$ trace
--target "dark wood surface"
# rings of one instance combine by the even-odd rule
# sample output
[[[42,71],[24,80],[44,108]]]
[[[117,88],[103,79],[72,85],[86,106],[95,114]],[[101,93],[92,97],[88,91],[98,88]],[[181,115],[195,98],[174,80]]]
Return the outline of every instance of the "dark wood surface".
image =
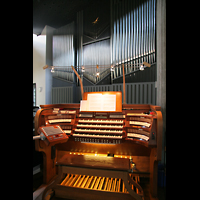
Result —
[[[59,165],[72,166],[77,167],[96,168],[100,169],[104,169],[121,170],[126,171],[130,169],[130,160],[127,158],[106,157],[100,156],[82,155],[78,155],[66,154],[58,160],[56,164]]]

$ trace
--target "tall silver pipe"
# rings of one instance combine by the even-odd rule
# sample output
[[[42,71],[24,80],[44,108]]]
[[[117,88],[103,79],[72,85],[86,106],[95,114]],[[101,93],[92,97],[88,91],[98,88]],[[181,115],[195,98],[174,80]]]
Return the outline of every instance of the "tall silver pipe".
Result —
[[[122,75],[122,71],[121,64],[124,63],[125,65],[125,73],[127,73],[138,69],[138,67],[127,67],[128,63],[138,65],[138,63],[142,63],[145,61],[152,64],[152,63],[156,62],[155,55],[155,20],[155,12],[156,0],[148,0],[128,1],[126,0],[122,1],[112,0],[111,8],[112,10],[111,20],[113,29],[111,32],[112,36],[112,54],[111,62],[121,66],[116,68],[113,74],[116,77]]]

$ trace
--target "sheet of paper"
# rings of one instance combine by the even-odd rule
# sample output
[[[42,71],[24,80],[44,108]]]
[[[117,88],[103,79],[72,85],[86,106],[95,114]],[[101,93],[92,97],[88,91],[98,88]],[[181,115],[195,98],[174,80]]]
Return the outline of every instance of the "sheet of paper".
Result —
[[[81,100],[80,103],[80,111],[87,111],[87,100]]]
[[[116,111],[116,95],[110,95],[94,94],[88,94],[87,99],[87,105],[88,111]]]
[[[88,104],[88,111],[101,111],[102,109],[102,94],[88,94],[87,98]]]
[[[102,95],[103,99],[102,104],[102,111],[116,111],[116,95]]]

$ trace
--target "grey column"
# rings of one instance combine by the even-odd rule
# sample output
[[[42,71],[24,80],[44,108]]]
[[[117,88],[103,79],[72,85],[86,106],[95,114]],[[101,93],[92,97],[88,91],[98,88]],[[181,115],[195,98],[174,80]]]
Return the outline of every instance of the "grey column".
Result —
[[[162,158],[162,164],[164,160],[164,135],[166,131],[166,0],[157,0],[156,17],[156,34],[157,42],[156,46],[157,66],[157,105],[162,107],[161,108],[161,109],[163,117],[163,133]]]

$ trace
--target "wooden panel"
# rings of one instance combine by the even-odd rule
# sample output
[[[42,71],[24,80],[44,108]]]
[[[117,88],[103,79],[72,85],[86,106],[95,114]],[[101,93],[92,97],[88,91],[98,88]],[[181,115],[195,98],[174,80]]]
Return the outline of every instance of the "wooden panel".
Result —
[[[132,156],[133,163],[137,164],[136,165],[136,169],[140,172],[150,172],[149,163],[150,165],[150,158],[147,156]]]
[[[150,151],[151,149],[143,145],[139,144],[135,142],[129,141],[122,142],[121,144],[110,144],[104,143],[106,144],[92,143],[83,143],[74,141],[70,137],[67,143],[59,144],[60,145],[56,146],[57,150],[68,151],[82,153],[89,153],[108,154],[120,155],[135,156],[148,156],[150,155]]]
[[[129,200],[133,200],[133,197],[131,196],[127,193],[112,192],[108,191],[96,190],[87,189],[87,190],[82,188],[70,187],[61,186],[57,185],[55,189],[55,196],[58,197],[63,198],[67,198],[79,200],[103,200],[101,199],[108,200],[120,200],[124,199]]]
[[[52,104],[44,105],[40,105],[40,107],[44,109],[59,108],[66,108],[75,109],[79,109],[80,108],[80,104],[73,103],[75,104],[70,103],[72,104]]]
[[[62,158],[57,161],[57,165],[74,166],[81,167],[94,168],[105,169],[120,170],[124,170],[126,171],[130,169],[130,160],[127,158],[122,158],[108,157],[92,156],[86,155],[88,156],[80,155],[65,154]]]
[[[133,163],[137,164],[136,165],[136,169],[137,169],[139,173],[149,173],[150,171],[149,164],[150,166],[150,157],[148,156],[131,156]],[[66,154],[67,154],[71,153],[67,151],[62,151],[58,150],[57,153],[57,158],[58,160],[63,156]],[[115,157],[118,156],[120,159],[121,157],[120,155],[115,155]],[[85,155],[90,155],[87,153],[82,153]],[[70,152],[73,154],[76,152]],[[142,175],[144,176],[148,175],[146,174]],[[130,158],[130,156],[126,157],[129,158]],[[122,156],[125,157],[125,155]]]

